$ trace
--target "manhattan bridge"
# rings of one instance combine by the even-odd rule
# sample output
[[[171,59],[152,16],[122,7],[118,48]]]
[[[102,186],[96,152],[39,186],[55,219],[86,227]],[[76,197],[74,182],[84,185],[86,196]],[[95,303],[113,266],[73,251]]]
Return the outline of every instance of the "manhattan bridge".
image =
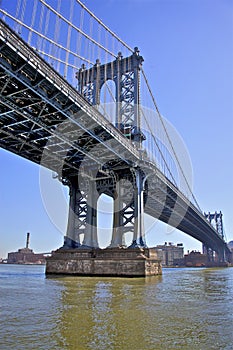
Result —
[[[220,261],[229,261],[230,252],[224,240],[222,221],[222,214],[216,213],[216,227],[210,224],[214,214],[203,214],[193,193],[185,163],[182,159],[178,143],[170,126],[161,116],[143,68],[144,60],[137,47],[131,48],[97,17],[79,0],[62,1],[58,0],[1,0],[0,13],[0,146],[5,149],[53,171],[61,182],[70,187],[69,195],[70,201],[68,223],[64,241],[64,248],[98,247],[97,223],[98,215],[97,204],[99,197],[103,194],[113,199],[113,216],[112,233],[110,247],[125,246],[125,234],[131,232],[132,238],[131,247],[146,247],[144,220],[146,214],[182,231],[203,243],[210,256],[215,252]]]

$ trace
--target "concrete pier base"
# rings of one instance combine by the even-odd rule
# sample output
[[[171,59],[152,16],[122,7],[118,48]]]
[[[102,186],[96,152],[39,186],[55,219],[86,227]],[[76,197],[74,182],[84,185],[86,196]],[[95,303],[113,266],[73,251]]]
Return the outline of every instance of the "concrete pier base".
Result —
[[[110,276],[141,277],[157,275],[162,275],[162,267],[161,262],[157,257],[157,253],[155,249],[151,248],[114,248],[98,249],[94,248],[62,249],[62,248],[52,253],[52,256],[46,259],[46,274],[49,275],[53,274],[60,275],[71,275],[94,276]]]

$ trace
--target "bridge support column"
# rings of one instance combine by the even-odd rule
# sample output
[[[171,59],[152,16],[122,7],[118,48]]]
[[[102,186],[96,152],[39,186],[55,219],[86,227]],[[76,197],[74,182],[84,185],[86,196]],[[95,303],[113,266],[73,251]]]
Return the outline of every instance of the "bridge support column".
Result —
[[[143,193],[144,187],[143,189],[144,177],[142,171],[139,169],[134,169],[135,177],[134,201],[134,214],[135,218],[134,225],[134,230],[133,239],[132,243],[130,247],[146,247],[145,238],[144,217],[144,191]]]
[[[96,189],[96,185],[95,181],[90,181],[89,186],[89,190],[87,198],[87,206],[86,221],[86,225],[84,233],[84,238],[82,246],[84,248],[88,247],[89,248],[97,248],[99,247],[98,243],[97,234],[97,205],[98,195]]]
[[[114,205],[113,222],[113,226],[112,239],[109,247],[111,248],[115,247],[124,246],[125,244],[123,228],[123,207],[124,207],[121,189],[118,181],[116,184],[116,198],[114,198]]]
[[[68,222],[66,235],[64,239],[64,244],[63,248],[76,248],[80,246],[80,238],[79,236],[81,232],[82,234],[82,230],[81,228],[83,224],[84,214],[83,216],[84,210],[84,206],[86,205],[86,201],[79,188],[77,179],[72,179],[67,183],[69,183],[70,193],[69,191],[70,198],[69,207]]]
[[[208,259],[208,262],[212,263],[213,261],[214,263],[214,253],[213,249],[212,249],[208,246],[207,245],[203,245],[203,254],[206,254]]]
[[[67,182],[70,188],[70,198],[68,220],[67,230],[66,235],[64,239],[64,249],[72,249],[81,247],[86,248],[84,247],[98,248],[97,231],[97,206],[98,194],[95,187],[95,182],[91,180],[88,184],[88,187],[82,184],[82,191],[80,188],[78,182],[78,177],[75,177],[68,180]],[[84,239],[81,245],[80,238],[80,234],[84,234]]]
[[[222,250],[218,252],[218,261],[219,263],[224,262],[226,262],[227,261],[225,251],[223,248]]]

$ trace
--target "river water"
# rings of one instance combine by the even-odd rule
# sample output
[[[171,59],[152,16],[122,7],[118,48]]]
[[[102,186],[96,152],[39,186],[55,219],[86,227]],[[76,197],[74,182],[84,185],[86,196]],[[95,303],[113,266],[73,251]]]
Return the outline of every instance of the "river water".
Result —
[[[214,349],[218,350],[233,349],[233,268],[217,269],[163,269],[163,275],[150,278],[140,278],[132,279],[126,278],[68,277],[46,278],[44,272],[44,266],[2,265],[0,267],[0,350],[25,350],[29,349],[38,350],[44,349],[103,350],[150,350],[170,349],[205,350]]]

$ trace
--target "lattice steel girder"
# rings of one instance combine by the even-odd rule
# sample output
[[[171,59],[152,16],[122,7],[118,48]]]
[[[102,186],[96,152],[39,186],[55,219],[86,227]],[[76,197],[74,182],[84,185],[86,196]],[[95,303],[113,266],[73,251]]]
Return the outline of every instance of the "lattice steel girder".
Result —
[[[40,118],[48,128],[51,124],[56,128],[68,119],[79,129],[78,141],[81,133],[88,133],[94,141],[93,146],[101,142],[109,152],[121,158],[132,159],[137,159],[137,151],[118,133],[114,127],[110,125],[97,111],[93,111],[83,99],[77,93],[72,87],[60,77],[30,48],[24,43],[1,21],[0,23],[2,44],[1,49],[1,66],[3,70],[4,77],[8,74],[9,81],[3,90],[9,99],[14,96],[20,97],[21,104],[17,106],[23,114],[25,113],[24,95],[18,95],[23,91],[33,96],[41,99],[37,106],[35,102],[34,108],[27,106],[30,110],[26,112],[31,116],[36,117],[36,110],[40,112]],[[117,137],[119,143],[117,150],[119,154],[107,144],[103,144],[107,137]],[[1,106],[1,110],[4,115],[13,115],[9,107],[7,111],[6,106]],[[23,118],[28,119],[26,115],[14,113],[15,121],[19,118]],[[79,150],[82,155],[86,153],[83,140],[82,146]],[[10,85],[13,92],[5,91]],[[96,126],[103,131],[95,132]],[[91,157],[88,151],[87,159]],[[40,139],[44,137],[40,133]],[[75,119],[77,113],[80,115]],[[78,142],[75,148],[78,149]],[[99,158],[94,161],[100,161]],[[20,88],[18,84],[22,85]],[[14,102],[17,104],[15,98]],[[48,135],[45,136],[49,139]],[[6,36],[8,41],[6,42]],[[83,109],[83,112],[79,112]]]

